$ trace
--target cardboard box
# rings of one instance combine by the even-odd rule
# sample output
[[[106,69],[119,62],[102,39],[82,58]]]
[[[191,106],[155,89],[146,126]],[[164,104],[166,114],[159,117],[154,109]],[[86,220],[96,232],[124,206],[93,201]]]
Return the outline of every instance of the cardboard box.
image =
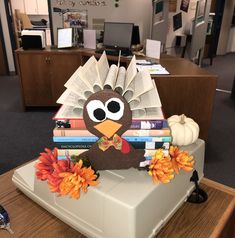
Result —
[[[12,180],[18,188],[33,200],[60,219],[88,237],[123,238],[135,238],[154,237],[160,229],[179,208],[191,193],[194,188],[194,184],[190,180],[192,173],[188,173],[181,171],[169,184],[154,184],[151,178],[146,171],[139,171],[135,169],[102,171],[101,170],[99,179],[100,183],[98,187],[88,187],[88,194],[83,194],[77,201],[68,197],[59,197],[49,191],[47,182],[40,181],[35,178],[34,161],[15,170]],[[190,146],[180,147],[184,150],[188,150],[193,155],[196,162],[194,167],[198,172],[200,179],[203,177],[204,157],[205,146],[204,141],[198,140]]]

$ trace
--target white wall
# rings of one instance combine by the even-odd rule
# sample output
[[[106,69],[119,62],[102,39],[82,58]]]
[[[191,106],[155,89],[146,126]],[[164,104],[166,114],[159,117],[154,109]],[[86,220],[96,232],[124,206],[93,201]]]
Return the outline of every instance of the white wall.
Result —
[[[102,6],[83,6],[79,3],[87,1],[74,0],[76,6],[72,7],[67,4],[62,5],[58,5],[57,0],[51,0],[51,4],[52,10],[54,6],[55,7],[63,9],[71,9],[88,10],[88,27],[91,28],[92,26],[92,18],[102,18],[108,21],[130,22],[139,25],[140,31],[140,36],[142,40],[150,37],[151,24],[152,14],[152,0],[120,0],[118,9],[114,7],[115,1],[113,0],[105,0],[106,6],[100,7]],[[60,13],[53,13],[52,11],[53,22],[54,38],[57,39],[57,28],[63,27],[62,16]],[[97,2],[102,2],[101,0]]]
[[[7,57],[8,64],[9,70],[10,72],[14,72],[15,70],[13,55],[12,50],[10,38],[8,26],[7,21],[6,15],[5,8],[4,0],[0,0],[0,15],[2,27],[4,38],[5,46]]]

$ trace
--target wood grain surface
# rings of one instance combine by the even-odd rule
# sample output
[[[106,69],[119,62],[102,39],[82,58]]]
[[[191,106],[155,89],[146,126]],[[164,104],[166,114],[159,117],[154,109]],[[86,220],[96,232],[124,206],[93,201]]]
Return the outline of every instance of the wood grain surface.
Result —
[[[185,203],[162,229],[156,238],[171,238],[195,237],[199,238],[226,237],[231,238],[234,232],[235,203],[235,194],[234,189],[229,188],[206,179],[201,182],[203,188],[207,191],[209,198],[207,202],[202,204],[195,204]],[[0,204],[8,211],[11,221],[12,228],[15,232],[13,236],[4,230],[0,230],[0,238],[20,237],[27,238],[31,237],[40,238],[44,237],[51,238],[57,237],[60,238],[86,238],[84,236],[55,217],[42,208],[27,197],[14,186],[11,180],[13,174],[13,170],[0,176]]]
[[[201,186],[208,194],[208,199],[205,203],[197,204],[185,203],[174,215],[166,225],[160,232],[156,238],[184,238],[195,237],[199,238],[214,237],[222,237],[223,229],[227,229],[226,226],[230,226],[229,228],[231,236],[227,236],[232,238],[232,233],[234,233],[235,220],[232,220],[232,216],[234,216],[235,210],[235,191],[232,195],[230,192],[218,190],[203,183]]]
[[[194,76],[168,77],[168,78],[160,76],[154,78],[159,94],[166,119],[167,118],[173,115],[179,115],[184,114],[197,122],[200,128],[199,137],[205,140],[208,138],[208,133],[211,121],[213,106],[213,100],[215,95],[216,89],[216,77],[205,76],[201,75],[202,76]]]

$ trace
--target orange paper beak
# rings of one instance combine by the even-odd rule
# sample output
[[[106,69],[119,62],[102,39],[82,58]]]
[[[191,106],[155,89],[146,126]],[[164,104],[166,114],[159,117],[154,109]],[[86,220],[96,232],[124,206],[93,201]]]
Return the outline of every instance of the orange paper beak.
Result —
[[[100,123],[93,127],[95,128],[101,133],[105,136],[109,138],[113,136],[119,129],[119,128],[123,125],[116,122],[110,120],[106,120]]]

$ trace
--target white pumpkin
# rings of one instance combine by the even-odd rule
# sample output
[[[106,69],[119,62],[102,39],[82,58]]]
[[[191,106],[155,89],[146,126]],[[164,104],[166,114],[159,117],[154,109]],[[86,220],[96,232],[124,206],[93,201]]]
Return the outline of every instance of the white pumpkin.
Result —
[[[192,119],[188,117],[187,117],[183,114],[181,115],[174,115],[172,116],[167,119],[169,126],[171,130],[172,137],[173,139],[172,144],[175,145],[179,146],[192,144],[193,143],[198,139],[199,133],[199,127],[197,123]]]

